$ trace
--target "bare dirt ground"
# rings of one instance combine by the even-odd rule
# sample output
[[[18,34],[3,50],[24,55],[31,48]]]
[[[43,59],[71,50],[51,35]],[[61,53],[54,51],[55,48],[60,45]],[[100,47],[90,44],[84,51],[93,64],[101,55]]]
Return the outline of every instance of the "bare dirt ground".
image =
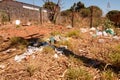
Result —
[[[68,69],[71,68],[80,68],[84,70],[90,74],[93,77],[89,79],[85,78],[81,78],[78,80],[104,80],[105,75],[102,75],[102,72],[105,70],[101,70],[98,66],[99,65],[105,65],[104,62],[97,60],[97,58],[101,55],[96,55],[97,51],[101,51],[103,52],[107,49],[103,49],[107,46],[110,46],[119,44],[120,42],[118,41],[113,41],[113,43],[111,43],[111,39],[105,39],[106,41],[102,43],[99,43],[98,40],[100,38],[91,38],[91,36],[87,33],[85,34],[81,34],[80,38],[75,38],[77,37],[70,38],[70,42],[69,44],[67,43],[69,47],[67,52],[65,54],[57,56],[59,57],[57,58],[55,58],[56,51],[47,49],[46,51],[44,50],[41,52],[37,52],[34,54],[27,57],[19,63],[14,60],[14,58],[15,56],[23,53],[24,51],[25,53],[26,48],[24,49],[18,48],[17,46],[7,47],[8,46],[10,45],[10,42],[5,40],[1,40],[0,60],[0,80],[77,80],[75,79],[66,79],[65,75]],[[55,32],[54,31],[62,33],[68,32],[72,30],[80,30],[79,28],[67,29],[64,27],[56,25],[51,25],[45,24],[47,25],[35,26],[22,26],[17,28],[13,26],[5,26],[0,28],[0,36],[1,36],[6,39],[13,37],[22,37],[25,39],[27,39],[33,37],[43,38],[49,36],[51,32]],[[118,77],[116,78],[117,77],[111,79],[118,80],[119,80]],[[1,49],[7,46],[6,50],[3,50]],[[10,49],[13,49],[13,51],[11,51],[5,52]]]

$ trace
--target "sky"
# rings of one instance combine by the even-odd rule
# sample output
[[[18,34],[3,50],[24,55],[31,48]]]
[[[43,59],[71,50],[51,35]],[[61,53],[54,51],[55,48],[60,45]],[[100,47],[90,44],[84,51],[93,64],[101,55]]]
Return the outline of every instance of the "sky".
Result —
[[[102,9],[104,15],[105,14],[109,11],[112,10],[120,10],[120,0],[62,0],[62,10],[64,10],[68,9],[75,3],[81,1],[83,3],[84,3],[85,6],[88,7],[92,5],[98,6],[98,7]],[[43,0],[16,0],[22,2],[36,5],[42,7],[44,3]],[[109,8],[107,7],[108,3],[109,1],[110,7]],[[51,1],[57,2],[57,0],[53,0]]]

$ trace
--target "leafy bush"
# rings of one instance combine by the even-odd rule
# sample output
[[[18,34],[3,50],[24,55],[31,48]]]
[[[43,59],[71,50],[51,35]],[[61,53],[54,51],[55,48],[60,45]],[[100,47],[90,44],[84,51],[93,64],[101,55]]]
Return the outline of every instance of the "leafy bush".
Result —
[[[109,55],[110,61],[111,64],[119,68],[120,68],[120,46],[116,46],[116,48],[115,46]]]
[[[48,46],[44,48],[43,52],[47,53],[45,54],[49,53],[53,54],[54,52],[53,48],[49,46]]]
[[[74,30],[69,32],[65,35],[68,37],[78,37],[76,38],[80,37],[80,32],[76,30]]]
[[[27,45],[28,43],[26,40],[20,37],[12,37],[10,40],[11,44],[15,45],[16,44]]]
[[[54,32],[51,32],[52,37],[53,36],[60,35],[60,32],[56,31],[52,31]]]
[[[0,12],[1,16],[0,14],[2,24],[6,24],[4,23],[10,21],[10,17],[8,16],[9,15],[4,12]]]
[[[115,69],[120,68],[120,45],[115,46],[117,45],[113,46],[108,46],[103,48],[105,48],[107,49],[103,51],[101,50],[100,50],[95,54],[100,56],[98,57],[103,59],[102,60],[107,64],[109,64],[115,67],[117,68]]]
[[[65,77],[66,77],[66,80],[92,80],[92,76],[86,71],[80,68],[72,68],[68,69],[68,70]]]
[[[113,28],[113,24],[110,20],[106,19],[104,23],[104,27],[105,29],[112,28]]]
[[[110,21],[114,22],[115,25],[120,27],[120,11],[116,10],[111,10],[113,11],[109,11],[106,16]]]
[[[85,8],[83,10],[82,8],[80,12],[82,17],[90,17],[90,13],[91,15],[90,10],[91,9]]]

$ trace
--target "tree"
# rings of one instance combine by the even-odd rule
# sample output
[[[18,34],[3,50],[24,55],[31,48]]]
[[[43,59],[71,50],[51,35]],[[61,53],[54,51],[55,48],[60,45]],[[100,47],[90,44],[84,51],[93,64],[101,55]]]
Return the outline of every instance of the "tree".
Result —
[[[120,26],[120,11],[116,10],[111,10],[113,11],[109,11],[106,16],[110,21],[115,22],[113,23],[117,26]]]
[[[45,4],[44,3],[43,7],[48,10],[50,15],[49,16],[50,21],[52,21],[55,25],[56,23],[56,21],[58,16],[60,12],[60,6],[61,0],[58,0],[57,3],[52,2],[54,1],[44,0]]]
[[[93,17],[101,17],[102,15],[102,10],[97,6],[91,6],[87,8],[92,9],[93,9]]]
[[[70,8],[72,12],[73,8],[75,11],[75,12],[79,12],[81,9],[85,8],[84,4],[83,3],[79,1],[79,2],[72,4],[74,5]]]

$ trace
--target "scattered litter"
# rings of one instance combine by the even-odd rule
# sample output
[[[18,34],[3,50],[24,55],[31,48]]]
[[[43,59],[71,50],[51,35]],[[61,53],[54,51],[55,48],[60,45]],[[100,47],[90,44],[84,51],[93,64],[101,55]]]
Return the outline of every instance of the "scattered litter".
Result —
[[[79,49],[79,52],[81,52],[85,53],[87,51]]]
[[[14,59],[16,62],[21,62],[21,60],[26,58],[26,56],[24,55],[16,55]]]
[[[96,28],[92,27],[91,29],[90,27],[90,31],[96,31]]]
[[[108,33],[112,35],[114,35],[115,34],[113,29],[109,28],[111,29],[106,29],[106,33]]]
[[[58,54],[54,54],[54,58],[58,58]]]
[[[61,36],[60,35],[56,35],[55,37],[54,35],[54,39],[57,41],[61,41]]]
[[[9,49],[5,51],[3,52],[5,53],[9,53],[16,50],[17,49]]]
[[[83,33],[88,32],[88,29],[86,28],[82,28],[79,30]]]
[[[50,40],[49,38],[51,44],[54,44],[56,41],[53,36],[51,38],[50,36]]]
[[[104,43],[106,41],[103,39],[98,39],[99,44],[100,43]]]
[[[103,31],[103,36],[105,36],[105,37],[109,35],[105,32],[107,31]]]
[[[5,67],[5,65],[1,64],[0,67],[0,69],[4,69]]]
[[[32,58],[35,59],[35,55],[32,55]]]
[[[113,36],[113,39],[116,40],[120,40],[120,37],[117,36]]]
[[[67,29],[71,29],[72,27],[72,25],[70,25],[66,26]]]
[[[100,31],[99,31],[95,34],[98,36],[102,36],[103,33]]]
[[[24,59],[28,56],[33,54],[34,53],[43,51],[43,47],[38,48],[36,47],[28,46],[28,48],[26,52],[20,55],[16,55],[14,59],[16,62],[21,62],[22,59]]]
[[[62,54],[63,53],[63,49],[61,48],[55,48],[55,52],[58,54]]]
[[[16,20],[15,23],[16,25],[20,25],[21,21],[20,23],[20,20]]]
[[[68,48],[68,46],[62,45],[59,46],[62,47],[66,49]]]

